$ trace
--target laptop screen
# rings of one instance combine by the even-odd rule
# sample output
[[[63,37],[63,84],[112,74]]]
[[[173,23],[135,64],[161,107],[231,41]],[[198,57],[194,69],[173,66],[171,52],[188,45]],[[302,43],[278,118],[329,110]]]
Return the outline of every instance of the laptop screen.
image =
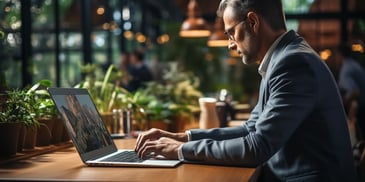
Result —
[[[86,156],[87,160],[94,157],[105,154],[106,150],[110,150],[112,153],[116,148],[112,139],[106,128],[104,123],[101,118],[87,90],[86,89],[64,88],[49,88],[48,91],[49,91],[58,110],[63,119],[64,123],[69,135],[71,138],[80,155]]]

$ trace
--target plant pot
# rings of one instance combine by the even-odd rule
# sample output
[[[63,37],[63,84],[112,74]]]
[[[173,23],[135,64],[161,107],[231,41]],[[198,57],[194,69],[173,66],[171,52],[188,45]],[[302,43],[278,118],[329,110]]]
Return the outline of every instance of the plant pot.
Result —
[[[24,147],[25,140],[26,134],[26,127],[24,123],[21,123],[21,127],[19,132],[19,136],[17,150],[18,152],[22,152]]]
[[[26,127],[26,132],[24,144],[24,149],[34,149],[34,148],[36,145],[37,135],[38,127],[36,126],[32,126],[27,128]]]
[[[105,124],[106,127],[109,132],[109,133],[113,133],[114,128],[113,125],[114,127],[113,123],[114,121],[113,116],[114,115],[110,112],[106,113],[102,113],[100,114],[102,119]]]
[[[2,111],[3,102],[4,104],[7,98],[7,96],[5,92],[4,94],[1,90],[0,93],[0,111]]]
[[[65,127],[64,125],[63,127],[63,131],[62,140],[60,141],[65,142],[66,142],[70,140],[70,138],[68,132]]]
[[[54,118],[54,124],[52,130],[52,137],[51,142],[52,144],[56,144],[62,142],[64,127],[64,126],[63,122],[61,118]]]
[[[17,152],[18,143],[19,139],[19,134],[21,127],[22,123],[18,122],[14,123],[0,123],[0,156],[11,156],[16,154]]]
[[[47,119],[45,119],[41,118],[43,119],[38,119],[40,126],[37,133],[37,139],[36,146],[45,146],[50,145],[50,142],[52,138],[52,131],[54,123],[54,120],[52,119],[45,118]]]
[[[190,120],[188,116],[182,115],[176,115],[178,116],[174,116],[172,121],[170,125],[169,126],[169,131],[174,132],[184,132],[186,129],[187,124],[190,123]]]
[[[147,125],[148,129],[155,128],[156,128],[164,130],[168,130],[169,128],[169,124],[163,121],[154,121],[148,120]]]

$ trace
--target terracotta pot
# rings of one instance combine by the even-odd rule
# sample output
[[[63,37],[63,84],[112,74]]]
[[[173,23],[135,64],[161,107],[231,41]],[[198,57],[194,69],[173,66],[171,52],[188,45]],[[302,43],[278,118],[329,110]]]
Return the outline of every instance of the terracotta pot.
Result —
[[[54,118],[54,124],[52,130],[52,137],[51,142],[52,144],[56,144],[62,142],[63,136],[64,126],[63,122],[61,118]]]
[[[0,156],[11,156],[16,154],[17,153],[17,149],[19,138],[19,133],[21,128],[21,124],[23,123],[17,122],[15,123],[0,123]]]
[[[26,127],[26,132],[24,144],[24,149],[34,149],[34,148],[36,144],[37,135],[38,127],[36,126]]]
[[[46,118],[47,119],[38,119],[39,123],[41,124],[38,130],[37,135],[37,139],[36,146],[45,146],[50,145],[50,142],[52,138],[52,131],[54,123],[54,121],[55,120]]]
[[[164,130],[168,130],[169,128],[169,124],[163,121],[150,121],[150,119],[147,123],[147,125],[148,129],[155,128],[156,128]]]
[[[181,116],[179,115],[174,117],[173,118],[172,122],[169,126],[169,131],[174,132],[184,132],[186,129],[187,124],[190,123],[190,120],[188,116],[181,115]]]

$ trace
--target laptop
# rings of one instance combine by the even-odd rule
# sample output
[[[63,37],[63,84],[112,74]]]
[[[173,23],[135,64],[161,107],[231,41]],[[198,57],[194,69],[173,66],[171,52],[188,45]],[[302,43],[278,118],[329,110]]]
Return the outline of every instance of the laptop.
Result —
[[[132,149],[117,149],[117,148],[100,115],[87,89],[79,88],[48,88],[48,92],[50,93],[51,97],[61,116],[65,127],[69,135],[83,162],[89,166],[119,166],[142,167],[176,167],[180,162],[179,160],[167,160],[158,158],[140,159]]]

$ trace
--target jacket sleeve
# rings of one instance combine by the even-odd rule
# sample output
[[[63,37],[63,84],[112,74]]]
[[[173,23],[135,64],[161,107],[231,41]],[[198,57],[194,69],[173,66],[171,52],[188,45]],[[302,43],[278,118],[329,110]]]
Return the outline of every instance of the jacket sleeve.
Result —
[[[246,136],[249,132],[254,131],[255,131],[255,123],[258,118],[257,105],[252,111],[249,118],[245,123],[243,126],[229,127],[221,128],[207,129],[209,130],[203,129],[192,129],[190,130],[191,138],[192,141],[197,140],[206,139],[223,140],[236,138]]]

